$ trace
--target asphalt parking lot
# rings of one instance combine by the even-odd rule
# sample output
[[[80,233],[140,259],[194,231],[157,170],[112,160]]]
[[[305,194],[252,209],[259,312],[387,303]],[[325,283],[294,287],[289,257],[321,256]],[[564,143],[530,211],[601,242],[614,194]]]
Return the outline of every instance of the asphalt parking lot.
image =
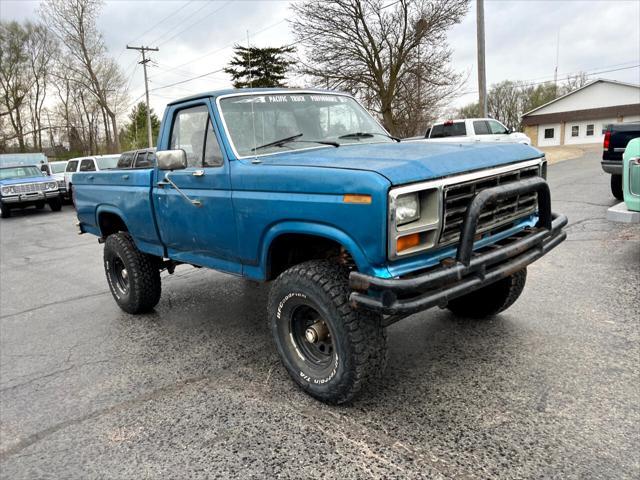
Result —
[[[590,478],[631,479],[640,476],[640,290],[640,226],[607,223],[605,210],[616,202],[609,192],[609,177],[600,171],[598,151],[548,167],[554,210],[569,215],[568,240],[529,269],[528,285],[518,303],[499,317],[485,322],[459,322],[446,311],[434,310],[415,315],[389,328],[390,363],[383,379],[352,404],[340,407],[323,406],[297,389],[281,367],[266,324],[265,306],[267,287],[203,269],[180,266],[173,276],[163,276],[163,297],[154,313],[135,318],[120,311],[109,293],[102,267],[102,247],[92,235],[77,236],[73,209],[66,206],[61,213],[28,211],[0,221],[0,470],[2,478],[129,479],[158,478]]]

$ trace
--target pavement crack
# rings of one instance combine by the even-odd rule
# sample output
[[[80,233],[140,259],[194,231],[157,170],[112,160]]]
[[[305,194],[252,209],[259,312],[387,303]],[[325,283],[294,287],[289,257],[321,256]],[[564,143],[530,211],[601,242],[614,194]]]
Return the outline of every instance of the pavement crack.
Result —
[[[12,317],[39,310],[45,308],[70,302],[103,295],[109,292],[109,290],[103,290],[103,291],[91,294],[86,294],[68,298],[44,304],[24,310],[17,312],[0,316],[0,319],[3,319]]]
[[[116,404],[111,406],[96,410],[81,416],[60,422],[40,431],[34,433],[20,440],[10,447],[0,450],[0,462],[4,462],[10,457],[54,434],[61,430],[71,426],[78,425],[88,420],[99,418],[99,417],[127,409],[158,398],[168,393],[178,391],[188,386],[210,379],[206,375],[191,378],[161,387],[134,398]]]

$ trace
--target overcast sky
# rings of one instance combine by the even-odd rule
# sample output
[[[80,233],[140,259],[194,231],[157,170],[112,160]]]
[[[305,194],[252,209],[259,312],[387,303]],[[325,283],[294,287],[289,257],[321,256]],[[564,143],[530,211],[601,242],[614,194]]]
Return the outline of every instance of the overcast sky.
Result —
[[[106,2],[99,24],[110,52],[117,59],[130,83],[130,102],[143,98],[144,88],[142,68],[136,63],[140,53],[125,49],[126,44],[159,47],[160,51],[151,56],[154,62],[149,71],[152,107],[160,115],[167,101],[199,92],[229,87],[230,79],[222,72],[204,75],[220,69],[230,60],[233,43],[247,43],[247,30],[251,43],[260,46],[277,46],[294,41],[286,20],[291,17],[290,2],[283,0],[192,0],[135,1],[120,0]],[[553,79],[557,42],[559,37],[559,79],[581,70],[594,75],[589,78],[601,77],[640,84],[640,1],[536,0],[485,0],[487,79],[489,85],[506,79],[539,82]],[[455,100],[455,106],[477,100],[475,5],[473,2],[463,22],[452,29],[449,36],[450,45],[453,50],[453,67],[468,77],[464,90],[468,93]],[[0,0],[0,19],[5,20],[36,20],[39,1],[19,0]],[[199,75],[206,76],[171,87],[164,87]]]

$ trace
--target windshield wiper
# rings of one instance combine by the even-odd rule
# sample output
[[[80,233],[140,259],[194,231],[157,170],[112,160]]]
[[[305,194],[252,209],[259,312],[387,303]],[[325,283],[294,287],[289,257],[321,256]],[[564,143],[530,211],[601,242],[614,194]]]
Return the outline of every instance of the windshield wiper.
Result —
[[[338,137],[339,139],[358,138],[371,138],[376,135],[384,136],[389,138],[397,142],[401,141],[400,139],[394,136],[388,134],[377,132],[356,132],[347,134]]]
[[[302,137],[304,133],[300,133],[295,135],[261,145],[251,149],[254,152],[261,149],[273,146],[284,146],[284,144],[289,143],[295,142],[300,143],[315,143],[337,147],[341,146],[337,142],[318,140],[298,140],[298,138]]]

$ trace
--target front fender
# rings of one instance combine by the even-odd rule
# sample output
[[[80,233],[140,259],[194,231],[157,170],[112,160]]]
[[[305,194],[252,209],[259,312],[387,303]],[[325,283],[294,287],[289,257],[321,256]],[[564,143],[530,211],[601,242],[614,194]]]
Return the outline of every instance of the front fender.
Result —
[[[268,257],[271,246],[276,239],[282,235],[287,234],[293,234],[312,235],[325,238],[336,242],[343,246],[353,259],[359,271],[364,272],[372,272],[371,263],[362,249],[355,240],[346,233],[335,226],[311,222],[291,221],[276,224],[270,227],[265,234],[261,243],[260,266],[261,271],[266,273],[269,259]]]

